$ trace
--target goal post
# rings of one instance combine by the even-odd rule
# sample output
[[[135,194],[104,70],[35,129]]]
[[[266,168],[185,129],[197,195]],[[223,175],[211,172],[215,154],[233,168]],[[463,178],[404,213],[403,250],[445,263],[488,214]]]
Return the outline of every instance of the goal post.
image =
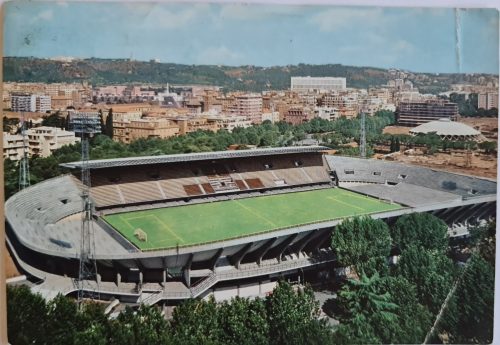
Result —
[[[146,242],[147,240],[147,233],[141,229],[139,228],[138,228],[134,230],[134,235],[138,240],[142,242]]]

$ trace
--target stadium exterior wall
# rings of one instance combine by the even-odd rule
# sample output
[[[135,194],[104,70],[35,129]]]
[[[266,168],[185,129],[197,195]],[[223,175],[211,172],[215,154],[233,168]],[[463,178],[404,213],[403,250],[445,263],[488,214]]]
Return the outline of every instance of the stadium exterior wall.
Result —
[[[163,250],[139,251],[97,217],[94,224],[100,235],[100,246],[94,257],[97,261],[99,275],[97,289],[103,294],[142,300],[147,297],[149,303],[165,299],[179,299],[201,296],[219,282],[246,279],[262,279],[281,272],[289,272],[331,264],[336,255],[330,249],[331,233],[343,219],[325,221],[215,242]],[[78,223],[79,193],[77,188],[65,185],[70,181],[67,175],[32,186],[12,197],[6,202],[7,242],[10,250],[20,268],[30,275],[44,281],[46,294],[50,295],[55,291],[70,293],[75,290],[74,279],[78,270],[78,256],[77,247],[58,247],[41,236],[49,236],[53,226],[59,226],[66,231],[65,235],[78,237]],[[329,170],[335,172],[344,188],[363,194],[349,179],[357,181],[363,180],[386,191],[394,190],[386,177],[373,174],[373,169],[392,176],[388,179],[396,182],[403,174],[406,183],[419,190],[423,202],[412,205],[401,203],[404,207],[396,210],[376,213],[369,216],[392,222],[402,215],[417,212],[429,212],[441,218],[450,225],[496,216],[496,183],[476,178],[438,172],[428,169],[367,160],[328,157]],[[54,206],[50,213],[40,214],[35,212],[32,220],[21,212],[33,212],[32,196]],[[457,185],[452,193],[441,190],[437,192],[442,199],[431,200],[426,194],[448,185],[455,180]],[[164,288],[169,281],[183,281],[186,289],[175,293]],[[158,284],[153,296],[145,296],[147,284]],[[366,194],[376,197],[377,190],[373,189]],[[468,195],[472,187],[479,195]],[[65,224],[73,224],[73,230],[65,228]],[[435,176],[441,177],[441,184],[437,184]],[[47,226],[39,222],[55,222]],[[67,221],[72,217],[77,217],[72,221]]]

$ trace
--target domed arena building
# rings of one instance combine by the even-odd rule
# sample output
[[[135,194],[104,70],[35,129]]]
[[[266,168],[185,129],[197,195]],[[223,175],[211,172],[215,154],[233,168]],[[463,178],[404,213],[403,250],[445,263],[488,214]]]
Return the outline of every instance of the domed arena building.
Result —
[[[453,122],[446,118],[443,118],[436,121],[425,123],[410,130],[410,134],[415,135],[424,134],[435,133],[443,139],[468,141],[473,140],[477,141],[481,139],[481,133],[473,128],[465,124],[457,122]]]

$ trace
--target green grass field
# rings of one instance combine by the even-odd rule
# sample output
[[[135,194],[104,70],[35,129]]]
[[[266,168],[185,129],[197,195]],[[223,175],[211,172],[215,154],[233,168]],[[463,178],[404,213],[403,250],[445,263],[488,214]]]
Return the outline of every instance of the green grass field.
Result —
[[[376,199],[338,188],[330,188],[318,190],[275,195],[199,204],[115,214],[104,216],[105,220],[131,242],[142,250],[164,249],[191,245],[233,238],[270,231],[275,229],[296,226],[314,222],[331,220],[350,216],[368,214],[397,209],[401,206],[380,201]],[[147,235],[147,241],[140,241],[134,235],[134,231],[140,227]]]

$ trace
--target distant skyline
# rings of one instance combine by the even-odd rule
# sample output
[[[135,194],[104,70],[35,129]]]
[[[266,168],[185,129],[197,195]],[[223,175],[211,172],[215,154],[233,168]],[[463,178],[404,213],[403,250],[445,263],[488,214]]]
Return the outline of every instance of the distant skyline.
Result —
[[[237,4],[179,3],[156,3],[40,2],[15,1],[6,3],[4,14],[4,56],[31,56],[45,58],[60,56],[110,58],[129,58],[141,60],[159,59],[163,62],[190,64],[278,66],[293,64],[336,64],[405,69],[417,72],[444,73],[498,73],[499,56],[498,11],[493,9],[398,8]]]

